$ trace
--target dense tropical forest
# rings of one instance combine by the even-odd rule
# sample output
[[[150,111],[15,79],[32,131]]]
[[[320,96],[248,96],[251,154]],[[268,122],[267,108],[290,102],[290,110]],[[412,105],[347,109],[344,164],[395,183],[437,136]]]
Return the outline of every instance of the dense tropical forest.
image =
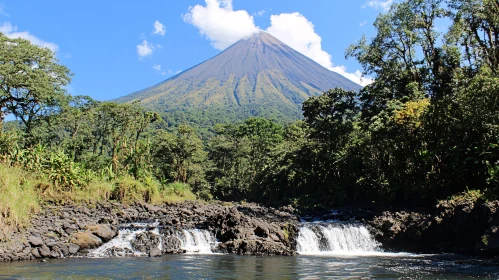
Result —
[[[53,51],[33,45],[28,41],[0,36],[0,226],[25,224],[28,216],[46,202],[57,203],[108,200],[126,203],[141,202],[153,203],[172,202],[186,199],[254,201],[270,205],[294,205],[300,207],[335,207],[349,205],[383,208],[390,207],[422,207],[435,204],[437,200],[466,192],[492,199],[499,197],[499,0],[409,0],[392,6],[389,12],[380,14],[374,24],[377,32],[375,38],[363,38],[348,49],[346,55],[362,64],[366,75],[375,77],[375,81],[358,92],[332,89],[317,97],[312,97],[303,104],[303,119],[290,124],[282,124],[268,119],[255,117],[237,122],[206,127],[184,124],[173,126],[157,113],[143,110],[138,103],[98,102],[87,96],[70,96],[65,89],[73,75],[69,69],[59,64]],[[199,131],[210,131],[200,138]]]

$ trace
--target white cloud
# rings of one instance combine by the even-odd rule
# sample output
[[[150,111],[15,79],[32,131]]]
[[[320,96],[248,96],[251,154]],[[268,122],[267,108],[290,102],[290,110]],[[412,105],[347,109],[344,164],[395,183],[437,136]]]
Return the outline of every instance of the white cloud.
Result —
[[[361,27],[362,27],[366,25],[367,23],[367,21],[365,20],[363,21],[359,24]]]
[[[161,71],[161,65],[155,64],[152,66],[153,69],[157,71]]]
[[[260,31],[260,28],[255,25],[253,17],[243,10],[234,11],[232,5],[232,0],[206,0],[206,6],[197,5],[189,8],[189,12],[184,16],[184,20],[198,28],[201,34],[205,35],[212,43],[213,47],[222,50],[239,40]],[[340,74],[357,83],[363,85],[369,84],[373,80],[367,79],[361,79],[361,74],[359,70],[354,73],[349,73],[344,66],[337,66],[332,63],[331,55],[322,49],[321,43],[322,39],[314,30],[314,25],[298,12],[293,13],[284,13],[277,15],[270,15],[271,25],[266,31],[296,50],[325,67]]]
[[[2,3],[0,3],[0,15],[4,16],[9,17],[9,14],[5,12],[5,8],[6,9],[4,4]]]
[[[324,67],[330,70],[338,73],[355,82],[364,86],[372,82],[372,80],[367,78],[362,79],[361,72],[349,73],[345,66],[336,66],[333,64],[331,55],[322,49],[321,43],[322,39],[314,30],[314,25],[302,15],[296,12],[289,14],[271,15],[271,25],[266,31],[296,50],[320,64]]]
[[[166,32],[166,28],[163,24],[156,20],[154,23],[154,29],[153,34],[155,34],[159,35],[164,36]]]
[[[249,15],[247,11],[243,10],[234,11],[232,5],[232,0],[205,0],[207,6],[197,5],[189,8],[189,12],[183,16],[184,21],[189,23],[198,28],[200,33],[208,38],[212,42],[212,46],[218,49],[223,50],[237,41],[241,39],[249,36],[259,31],[259,28],[255,25],[253,17]]]
[[[322,49],[321,43],[322,39],[314,30],[314,25],[302,15],[296,12],[289,14],[284,13],[279,15],[272,15],[270,19],[271,21],[271,25],[266,31],[271,34],[291,47],[310,58],[327,68],[332,68],[331,56],[327,52]]]
[[[0,32],[4,34],[6,36],[10,38],[20,38],[28,40],[33,44],[43,47],[45,47],[55,52],[59,51],[58,50],[58,45],[54,43],[50,42],[47,42],[35,36],[27,31],[19,32],[17,30],[17,26],[13,26],[10,22],[4,22],[0,27]]]
[[[263,16],[266,12],[266,10],[264,9],[261,10],[253,14],[253,16],[257,16],[259,17]]]
[[[154,49],[154,46],[145,40],[143,40],[142,44],[140,44],[136,46],[137,53],[141,59],[152,54]]]
[[[361,7],[363,8],[370,7],[378,10],[381,9],[387,11],[389,10],[394,1],[392,0],[372,0],[367,2]]]
[[[366,86],[374,82],[374,80],[368,77],[363,77],[361,70],[357,70],[353,73],[348,72],[345,66],[333,66],[333,67],[329,69],[337,73],[338,73],[354,82],[363,86]]]
[[[163,69],[161,65],[157,64],[154,64],[152,67],[156,72],[164,76],[167,75],[175,75],[181,72],[182,71],[174,71],[168,68],[167,69]]]

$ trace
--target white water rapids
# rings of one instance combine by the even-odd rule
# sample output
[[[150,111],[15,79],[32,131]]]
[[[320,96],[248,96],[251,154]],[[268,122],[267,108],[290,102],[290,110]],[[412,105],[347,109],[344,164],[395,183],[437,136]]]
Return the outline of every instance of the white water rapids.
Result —
[[[177,233],[177,237],[181,240],[181,248],[185,250],[189,253],[211,254],[212,252],[211,248],[216,244],[216,240],[209,232],[205,230],[194,229],[182,230],[181,232]]]
[[[196,229],[187,229],[167,232],[155,224],[134,224],[120,229],[117,237],[89,253],[89,257],[113,257],[136,256],[148,256],[148,250],[144,250],[144,244],[150,244],[146,246],[155,246],[164,253],[166,248],[164,244],[167,239],[171,242],[171,238],[177,239],[177,247],[186,253],[197,254],[213,254],[212,248],[216,248],[217,242],[212,233],[206,230]],[[348,256],[389,255],[398,255],[383,252],[378,244],[373,238],[366,227],[360,224],[330,223],[304,223],[299,226],[296,251],[302,255],[344,255]],[[150,241],[145,243],[144,238]]]
[[[365,226],[356,224],[345,224],[337,223],[323,224],[310,223],[301,225],[297,241],[297,253],[304,255],[333,254],[340,255],[361,255],[378,254],[382,253],[378,243],[374,240]]]
[[[156,240],[156,245],[159,250],[163,251],[164,235],[156,224],[134,224],[132,225],[127,225],[120,229],[117,236],[110,241],[91,251],[87,256],[96,258],[109,257],[142,256],[148,256],[147,252],[142,248],[134,246],[137,244],[141,245],[144,234],[152,239]],[[212,249],[216,244],[216,240],[209,231],[197,229],[185,229],[167,236],[177,238],[180,244],[180,249],[185,250],[186,253],[203,254],[213,254]]]

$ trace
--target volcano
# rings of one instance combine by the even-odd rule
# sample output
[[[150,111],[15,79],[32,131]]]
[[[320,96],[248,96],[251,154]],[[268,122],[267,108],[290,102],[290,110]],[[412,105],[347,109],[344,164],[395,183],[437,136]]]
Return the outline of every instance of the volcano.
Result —
[[[138,100],[143,107],[162,113],[171,123],[192,122],[204,125],[211,125],[215,123],[232,122],[255,116],[270,118],[283,122],[302,118],[301,104],[311,96],[318,96],[329,89],[338,87],[347,90],[359,91],[362,87],[339,74],[327,69],[290,47],[271,35],[263,31],[237,42],[216,56],[158,84],[140,91],[127,95],[116,100],[120,102],[130,102]]]

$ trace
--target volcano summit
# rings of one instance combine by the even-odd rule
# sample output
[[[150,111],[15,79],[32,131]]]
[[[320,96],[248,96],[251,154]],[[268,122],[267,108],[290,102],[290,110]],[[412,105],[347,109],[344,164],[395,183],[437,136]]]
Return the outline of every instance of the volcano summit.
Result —
[[[331,88],[339,87],[348,90],[359,91],[362,87],[339,74],[327,69],[283,43],[271,35],[262,31],[246,39],[240,40],[216,56],[156,85],[120,98],[115,101],[122,102],[140,101],[143,107],[159,112],[165,116],[170,122],[189,121],[204,125],[223,122],[231,122],[253,116],[272,118],[282,121],[299,119],[302,115],[301,106],[306,99],[312,96],[316,96]]]

